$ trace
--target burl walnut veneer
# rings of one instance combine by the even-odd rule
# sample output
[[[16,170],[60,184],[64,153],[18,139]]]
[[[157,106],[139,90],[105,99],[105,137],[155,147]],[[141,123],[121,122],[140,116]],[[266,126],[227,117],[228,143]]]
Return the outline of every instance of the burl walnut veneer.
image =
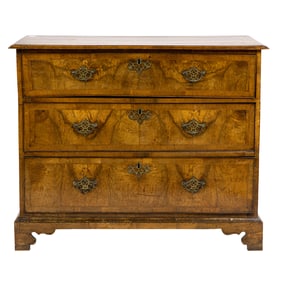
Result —
[[[251,250],[262,250],[262,222],[258,216],[258,186],[261,50],[267,48],[248,36],[222,37],[91,37],[27,36],[10,47],[17,49],[17,61],[19,109],[20,208],[20,212],[15,222],[15,250],[28,250],[35,241],[32,232],[52,234],[56,229],[91,228],[194,228],[207,229],[220,228],[226,234],[246,232],[241,241]]]

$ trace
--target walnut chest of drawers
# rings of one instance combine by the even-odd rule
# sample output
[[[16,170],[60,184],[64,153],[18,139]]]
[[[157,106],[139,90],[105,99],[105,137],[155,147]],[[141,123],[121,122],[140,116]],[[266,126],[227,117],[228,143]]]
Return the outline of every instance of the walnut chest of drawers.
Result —
[[[10,47],[17,49],[17,59],[19,110],[20,209],[20,213],[15,222],[15,250],[28,250],[35,241],[32,232],[52,234],[56,229],[81,228],[198,228],[205,229],[220,228],[226,234],[246,232],[241,241],[251,250],[262,250],[262,222],[258,215],[258,182],[260,99],[260,74],[261,50],[267,48],[248,36],[226,37],[91,37],[27,36]]]

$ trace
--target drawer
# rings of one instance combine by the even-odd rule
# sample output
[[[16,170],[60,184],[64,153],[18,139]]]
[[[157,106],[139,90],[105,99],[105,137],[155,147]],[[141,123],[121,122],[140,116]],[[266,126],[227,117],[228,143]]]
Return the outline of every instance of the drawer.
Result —
[[[255,104],[249,104],[117,104],[26,104],[24,108],[25,128],[24,139],[26,151],[151,151],[213,151],[226,150],[249,151],[254,150],[254,136]]]
[[[133,213],[138,212],[207,213],[247,213],[252,211],[255,159],[227,159],[199,158],[174,159],[170,158],[148,159],[140,159],[104,158],[100,159],[42,158],[27,158],[25,165],[25,206],[26,212],[46,212],[50,213],[65,212],[126,212]]]
[[[45,53],[23,52],[23,71],[24,95],[29,96],[133,96],[178,96],[201,97],[230,97],[255,97],[256,56],[251,54],[244,54],[240,55],[213,53],[209,54],[203,53],[196,54],[192,53],[158,52],[148,52],[131,53],[110,52],[56,53]]]

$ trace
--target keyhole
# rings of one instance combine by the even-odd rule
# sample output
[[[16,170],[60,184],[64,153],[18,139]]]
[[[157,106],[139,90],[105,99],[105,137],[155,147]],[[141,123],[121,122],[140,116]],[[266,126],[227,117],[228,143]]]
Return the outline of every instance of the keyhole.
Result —
[[[141,165],[138,161],[137,166],[137,168],[140,169],[141,167]]]
[[[141,115],[142,113],[142,109],[138,109],[138,114]]]
[[[141,59],[139,59],[141,58],[137,59],[137,64],[141,64]]]

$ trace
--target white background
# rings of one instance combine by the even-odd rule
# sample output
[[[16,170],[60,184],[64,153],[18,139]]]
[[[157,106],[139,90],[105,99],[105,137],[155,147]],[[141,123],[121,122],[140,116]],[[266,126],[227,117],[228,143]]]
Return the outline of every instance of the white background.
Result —
[[[168,281],[229,281],[282,281],[281,264],[281,189],[281,137],[281,83],[282,77],[281,54],[281,36],[282,18],[278,0],[238,0],[234,1],[218,0],[193,0],[156,1],[102,0],[98,1],[76,0],[61,1],[1,0],[0,11],[0,138],[1,145],[0,166],[0,281],[38,281],[42,282],[49,281],[116,281],[129,282]],[[29,252],[14,252],[13,222],[18,212],[18,168],[17,145],[17,96],[15,50],[8,50],[8,46],[27,34],[38,35],[206,35],[250,35],[271,49],[263,51],[262,68],[262,114],[260,177],[260,215],[264,222],[264,252],[247,252],[246,247],[240,243],[241,235],[223,235],[220,230],[69,230],[57,231],[52,235],[36,235],[37,242]]]

